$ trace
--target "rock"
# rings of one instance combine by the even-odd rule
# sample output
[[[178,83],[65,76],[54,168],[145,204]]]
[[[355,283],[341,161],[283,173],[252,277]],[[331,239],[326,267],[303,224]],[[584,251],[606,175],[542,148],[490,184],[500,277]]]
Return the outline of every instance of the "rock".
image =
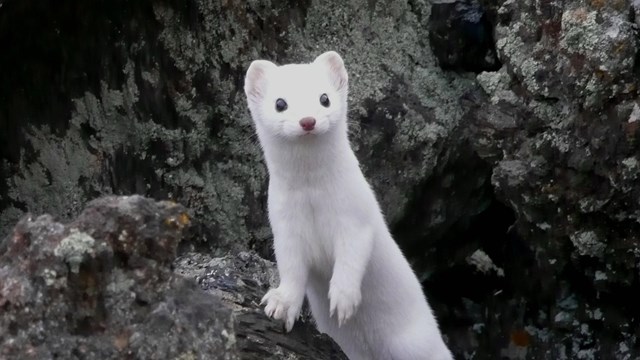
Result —
[[[493,35],[495,20],[491,22],[481,2],[477,0],[433,0],[429,21],[429,37],[431,48],[438,61],[439,65],[444,69],[467,71],[478,73],[484,71],[497,71],[502,65],[497,56]]]
[[[527,280],[504,288],[512,292],[492,306],[505,310],[508,302],[515,301],[520,308],[501,312],[501,319],[511,319],[492,331],[510,335],[502,351],[513,359],[551,358],[567,359],[623,358],[634,359],[640,357],[638,296],[634,295],[639,285],[640,255],[639,221],[640,207],[635,167],[638,151],[635,109],[638,105],[638,39],[636,26],[629,17],[630,3],[622,1],[601,2],[597,1],[504,1],[498,10],[496,37],[498,55],[505,66],[496,72],[478,74],[478,88],[465,96],[472,142],[479,155],[493,166],[492,182],[496,195],[516,213],[517,220],[511,230],[525,244],[532,262],[524,268],[525,274],[514,275],[515,266],[498,261],[494,264],[504,270],[506,283]],[[487,252],[495,262],[505,252]],[[528,334],[526,343],[518,336],[522,330]]]
[[[285,333],[283,324],[274,320],[266,320],[259,303],[262,297],[270,287],[275,287],[279,284],[275,264],[258,256],[255,252],[242,252],[237,255],[231,255],[219,258],[215,258],[199,253],[188,253],[181,256],[176,260],[176,272],[188,278],[196,279],[203,289],[221,299],[232,308],[237,323],[235,336],[238,348],[242,354],[243,359],[347,359],[336,344],[326,335],[317,333],[307,303],[303,308],[303,313],[290,333]]]
[[[291,358],[305,358],[305,354],[315,354],[318,359],[338,356],[339,352],[335,344],[307,325],[302,335],[285,336],[275,323],[263,315],[257,304],[258,294],[266,291],[267,284],[252,282],[246,272],[256,269],[273,272],[273,266],[255,256],[238,258],[246,263],[241,270],[228,266],[223,269],[201,265],[207,272],[199,276],[201,284],[205,278],[209,293],[202,290],[195,281],[174,273],[172,266],[180,241],[187,235],[191,220],[184,207],[172,202],[157,202],[138,196],[124,197],[106,197],[90,202],[85,210],[72,222],[63,225],[47,215],[36,217],[29,215],[22,219],[0,247],[0,355],[2,359],[117,359],[124,358],[147,359],[266,359],[265,354],[285,354]],[[221,293],[231,294],[244,302],[219,297]],[[227,264],[220,260],[215,264]]]
[[[535,97],[564,100],[591,110],[601,109],[610,99],[631,98],[636,93],[637,85],[635,64],[638,47],[634,25],[629,18],[631,7],[627,1],[594,2],[574,1],[565,2],[553,1],[538,3],[533,0],[521,1],[508,0],[503,3],[498,12],[498,25],[496,29],[496,44],[500,58],[528,92]]]

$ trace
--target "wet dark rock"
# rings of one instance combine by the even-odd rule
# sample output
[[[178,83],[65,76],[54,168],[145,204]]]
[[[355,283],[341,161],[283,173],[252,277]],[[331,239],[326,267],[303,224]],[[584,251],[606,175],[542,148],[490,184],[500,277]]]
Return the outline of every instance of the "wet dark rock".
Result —
[[[429,34],[430,46],[442,69],[468,71],[478,73],[484,71],[494,71],[500,68],[501,64],[496,52],[493,32],[495,24],[490,21],[485,9],[481,2],[477,0],[434,0],[429,20]]]
[[[209,292],[204,291],[194,281],[173,272],[173,264],[179,242],[187,235],[191,220],[185,208],[173,202],[158,202],[138,196],[102,198],[94,201],[72,222],[63,225],[47,215],[36,217],[29,215],[21,220],[0,248],[0,358],[5,359],[238,359],[267,359],[282,354],[294,358],[306,359],[307,354],[314,354],[313,359],[336,358],[339,352],[334,344],[307,325],[298,327],[298,335],[288,336],[258,309],[259,294],[265,292],[269,284],[252,282],[253,271],[273,272],[273,265],[257,257],[241,256],[237,261],[246,261],[242,267],[227,266],[220,269],[205,263],[200,265],[206,272],[198,276],[199,281]],[[189,275],[184,266],[178,266],[179,272]],[[231,301],[229,295],[242,300]],[[219,259],[215,264],[228,264]]]
[[[290,333],[285,333],[283,323],[271,320],[266,321],[259,303],[268,289],[278,285],[278,277],[275,264],[260,257],[254,252],[242,252],[237,255],[215,258],[199,253],[188,253],[181,256],[176,260],[176,272],[186,277],[195,279],[202,289],[220,298],[232,308],[236,324],[236,342],[243,359],[346,359],[336,344],[326,335],[317,332],[306,303],[301,316]]]

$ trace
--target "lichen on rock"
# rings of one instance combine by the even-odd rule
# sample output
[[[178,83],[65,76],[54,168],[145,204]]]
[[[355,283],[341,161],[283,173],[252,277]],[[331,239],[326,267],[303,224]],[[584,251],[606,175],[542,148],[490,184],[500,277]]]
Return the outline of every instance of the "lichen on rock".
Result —
[[[71,272],[78,273],[79,269],[79,265],[85,261],[84,257],[94,255],[93,250],[95,243],[95,239],[89,235],[76,229],[71,229],[69,235],[61,240],[54,250],[55,255],[62,258],[70,267]]]
[[[195,358],[206,358],[215,350],[225,359],[238,358],[233,348],[226,350],[219,345],[219,331],[233,332],[233,324],[228,323],[230,314],[221,309],[211,310],[218,300],[200,293],[195,285],[171,274],[170,263],[184,234],[184,228],[165,224],[163,220],[183,214],[185,209],[175,204],[159,203],[138,196],[117,198],[105,198],[91,202],[75,221],[67,225],[55,222],[51,216],[24,217],[4,243],[0,253],[1,285],[0,300],[4,313],[0,320],[0,355],[4,358],[120,358],[126,354],[138,357],[176,356],[190,350]],[[163,329],[182,327],[182,333],[168,340],[153,334]],[[131,237],[117,240],[117,234],[126,231]],[[166,307],[171,310],[167,314],[160,311]],[[203,333],[200,328],[210,329]]]
[[[172,265],[176,255],[179,242],[189,235],[190,221],[183,206],[170,202],[158,202],[138,196],[125,197],[107,197],[90,202],[81,214],[69,224],[56,223],[51,216],[24,217],[4,242],[0,252],[0,306],[3,311],[0,322],[0,356],[4,359],[77,358],[119,359],[123,357],[145,358],[234,359],[265,359],[251,354],[260,346],[285,353],[302,355],[307,349],[299,337],[292,337],[288,347],[280,346],[275,340],[283,337],[282,331],[257,308],[258,297],[268,284],[251,282],[249,278],[274,272],[274,265],[253,254],[241,254],[237,260],[225,259],[222,264],[245,262],[232,274],[226,265],[227,286],[220,282],[222,275],[208,271],[222,262],[200,263],[207,272],[196,277],[202,287],[197,286],[189,271],[184,270],[174,273]],[[316,358],[328,358],[326,354],[340,355],[335,344],[315,332]],[[254,346],[245,334],[253,331],[263,340]],[[236,301],[220,297],[223,293],[236,295]],[[307,325],[305,334],[313,334],[314,330]],[[239,283],[234,288],[230,279]],[[260,267],[261,272],[251,273]]]

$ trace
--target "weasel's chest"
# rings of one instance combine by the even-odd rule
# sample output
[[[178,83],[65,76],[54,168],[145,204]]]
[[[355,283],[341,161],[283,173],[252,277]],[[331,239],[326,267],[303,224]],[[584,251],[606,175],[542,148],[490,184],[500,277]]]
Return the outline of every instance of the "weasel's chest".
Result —
[[[337,241],[345,241],[345,235],[353,232],[353,228],[361,225],[364,218],[371,218],[365,214],[373,208],[368,202],[361,200],[362,196],[358,197],[359,192],[349,188],[346,184],[330,184],[321,182],[311,186],[302,186],[298,188],[286,187],[279,187],[277,183],[270,187],[269,202],[269,209],[272,227],[278,228],[278,232],[286,237],[300,242],[299,251],[303,252],[302,256],[317,272],[331,272],[335,259],[335,250]]]
[[[289,218],[289,231],[296,234],[302,246],[300,248],[304,253],[303,255],[314,269],[321,272],[332,269],[334,261],[334,255],[335,243],[339,236],[340,228],[344,226],[344,210],[336,206],[338,202],[334,195],[319,189],[313,189],[299,192],[290,192],[285,201],[285,208]]]
[[[340,225],[341,227],[340,212],[334,205],[335,199],[329,194],[321,192],[309,193],[303,206],[304,212],[308,217],[306,222],[307,226],[307,232],[304,241],[308,259],[310,264],[319,272],[331,271],[333,267],[335,251],[335,243],[337,239],[337,230]]]

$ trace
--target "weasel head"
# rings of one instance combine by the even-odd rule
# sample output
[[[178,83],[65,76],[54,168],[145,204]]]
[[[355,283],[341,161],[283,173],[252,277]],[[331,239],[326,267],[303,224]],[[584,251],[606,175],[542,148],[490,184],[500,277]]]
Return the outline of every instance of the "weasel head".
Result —
[[[250,111],[257,128],[259,135],[267,135],[289,141],[302,141],[335,131],[345,131],[347,106],[348,77],[342,58],[335,51],[329,51],[317,57],[311,64],[292,64],[280,66],[265,60],[257,60],[252,62],[246,74],[244,87]]]

